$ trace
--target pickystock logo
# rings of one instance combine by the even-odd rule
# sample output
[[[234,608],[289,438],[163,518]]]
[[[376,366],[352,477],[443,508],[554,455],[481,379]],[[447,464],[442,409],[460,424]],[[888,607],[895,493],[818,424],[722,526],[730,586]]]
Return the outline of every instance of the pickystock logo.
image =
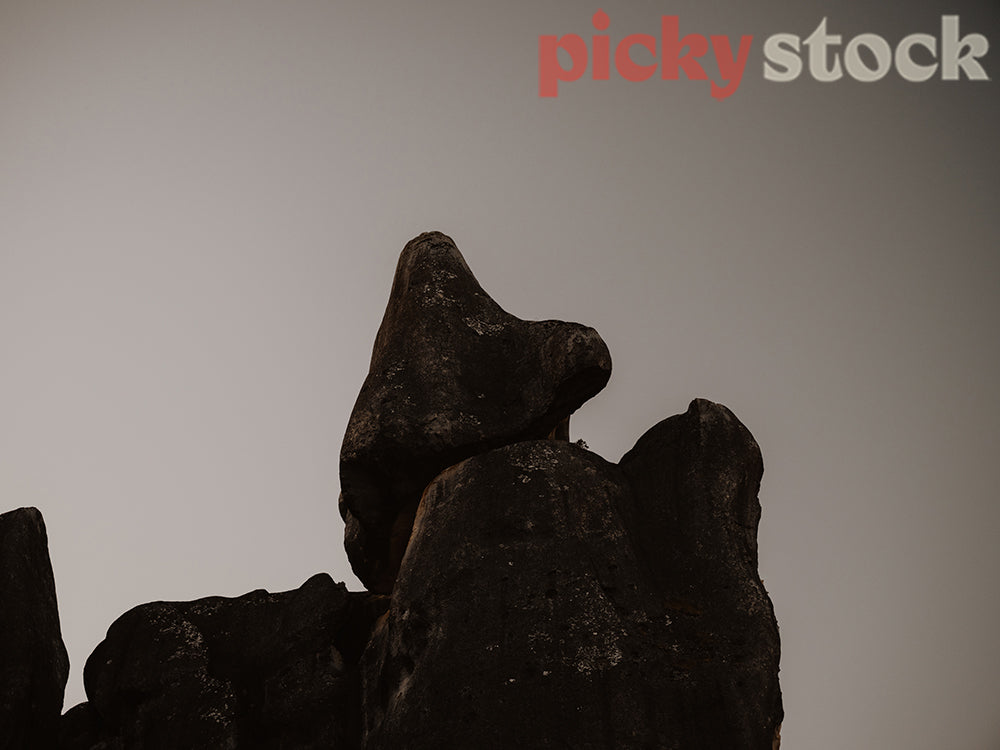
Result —
[[[860,33],[846,41],[824,17],[804,39],[799,34],[784,32],[772,34],[763,42],[763,79],[774,82],[790,82],[800,77],[805,69],[816,81],[831,82],[846,78],[868,83],[882,80],[892,71],[908,82],[922,82],[938,76],[943,81],[990,80],[981,60],[989,50],[988,38],[978,33],[961,34],[959,16],[943,15],[936,33],[912,33],[892,43],[877,33]],[[559,85],[580,80],[589,71],[593,81],[607,81],[615,77],[634,82],[646,81],[658,75],[662,81],[678,81],[682,76],[693,81],[710,81],[711,96],[720,100],[735,94],[742,80],[754,42],[753,35],[743,35],[734,42],[727,36],[682,31],[679,16],[664,15],[660,18],[659,35],[636,33],[623,34],[613,45],[610,33],[594,33],[588,41],[576,34],[539,36],[539,97],[558,97]],[[608,32],[611,22],[607,13],[599,9],[590,20],[595,32]],[[712,78],[703,63],[708,64],[719,80]]]

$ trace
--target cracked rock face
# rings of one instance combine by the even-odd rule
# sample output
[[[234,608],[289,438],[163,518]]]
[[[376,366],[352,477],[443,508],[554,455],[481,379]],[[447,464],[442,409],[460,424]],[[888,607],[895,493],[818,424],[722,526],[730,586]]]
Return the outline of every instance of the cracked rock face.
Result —
[[[606,346],[594,329],[560,321],[527,322],[507,313],[482,290],[453,241],[439,232],[424,233],[407,244],[399,259],[385,315],[375,341],[370,368],[349,421],[340,457],[341,495],[340,510],[346,524],[345,545],[354,570],[371,591],[390,592],[408,539],[418,501],[425,487],[440,471],[466,458],[517,441],[550,436],[586,400],[601,390],[610,376],[611,360]]]
[[[57,721],[62,709],[64,690],[69,670],[68,656],[61,636],[54,579],[49,556],[46,529],[41,515],[36,508],[21,508],[0,515],[0,747],[4,750],[48,750],[55,747]]]
[[[757,492],[763,464],[752,436],[725,407],[697,399],[685,414],[665,420],[647,433],[617,466],[578,446],[558,441],[524,441],[470,458],[438,476],[424,494],[386,618],[381,621],[362,661],[365,748],[522,747],[545,748],[769,748],[783,713],[777,679],[779,643],[773,611],[756,569]]]

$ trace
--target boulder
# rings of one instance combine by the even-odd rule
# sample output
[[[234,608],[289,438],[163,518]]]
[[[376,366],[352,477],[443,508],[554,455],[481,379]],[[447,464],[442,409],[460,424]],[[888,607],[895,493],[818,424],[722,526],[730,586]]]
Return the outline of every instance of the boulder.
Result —
[[[408,242],[399,259],[386,310],[374,344],[370,367],[351,415],[340,455],[341,496],[340,510],[346,524],[345,545],[356,575],[373,591],[390,592],[408,540],[417,504],[426,485],[441,471],[464,459],[510,443],[567,432],[566,420],[582,403],[602,389],[610,377],[611,359],[605,344],[593,328],[554,320],[535,322],[522,320],[504,311],[479,285],[452,239],[438,232],[429,232]]]
[[[69,671],[69,659],[61,636],[54,578],[48,551],[47,533],[41,513],[36,508],[21,508],[0,515],[0,750],[48,750],[55,747],[56,733]]]
[[[261,590],[236,598],[211,597],[190,602],[155,602],[134,608],[112,623],[106,637],[86,662],[84,680],[89,702],[65,714],[63,731],[65,749],[175,750],[179,748],[295,748],[299,750],[360,747],[358,661],[374,621],[385,608],[384,598],[364,593],[351,593],[324,574],[317,574],[296,590],[274,594]]]

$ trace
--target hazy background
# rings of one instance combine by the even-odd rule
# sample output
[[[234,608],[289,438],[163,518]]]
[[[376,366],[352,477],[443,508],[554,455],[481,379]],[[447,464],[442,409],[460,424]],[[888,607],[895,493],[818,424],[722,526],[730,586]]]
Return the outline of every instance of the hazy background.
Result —
[[[2,0],[0,24],[0,511],[34,504],[46,517],[65,640],[73,663],[65,707],[83,700],[81,666],[114,619],[139,602],[295,588],[319,570],[358,588],[346,562],[337,510],[339,448],[382,314],[399,250],[417,232],[438,228],[454,237],[483,286],[509,311],[523,318],[562,318],[596,326],[611,348],[615,370],[608,388],[573,417],[572,433],[616,461],[647,428],[701,396],[729,405],[754,433],[765,455],[760,567],[781,624],[785,748],[1000,749],[998,426],[1000,287],[999,151],[1000,3],[990,2],[855,3],[553,2],[141,2],[133,0]],[[600,6],[610,15],[612,42],[629,33],[658,34],[660,15],[679,14],[682,32],[755,36],[740,90],[722,103],[711,98],[707,82],[580,81],[562,85],[556,101],[537,97],[538,35],[592,32],[589,18]],[[962,33],[983,32],[994,48],[982,62],[994,81],[905,83],[893,73],[876,84],[763,81],[761,48],[766,35],[786,30],[806,38],[826,15],[829,33],[878,32],[892,44],[913,31],[938,35],[944,13],[960,13]]]

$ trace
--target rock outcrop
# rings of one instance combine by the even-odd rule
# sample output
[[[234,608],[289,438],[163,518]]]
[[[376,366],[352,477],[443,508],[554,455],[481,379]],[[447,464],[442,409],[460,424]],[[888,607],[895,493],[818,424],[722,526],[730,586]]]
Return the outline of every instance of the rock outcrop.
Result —
[[[750,434],[726,408],[698,399],[687,412],[652,428],[618,467],[571,443],[551,441],[522,442],[471,458],[439,475],[425,491],[386,619],[381,622],[363,661],[365,748],[518,747],[545,748],[769,748],[783,714],[777,683],[779,641],[771,604],[756,571],[757,488],[761,477],[761,456]]]
[[[64,689],[68,678],[69,662],[60,629],[54,579],[48,549],[46,529],[40,512],[34,508],[20,508],[0,515],[0,750],[48,750],[55,747],[57,721],[62,709]]]
[[[758,491],[762,472],[761,452],[749,432],[726,407],[697,398],[685,414],[662,421],[643,436],[616,466],[549,431],[606,383],[611,361],[596,331],[558,322],[525,324],[500,311],[479,288],[450,238],[434,233],[415,238],[403,251],[368,376],[349,425],[341,457],[342,500],[352,561],[363,580],[393,593],[388,615],[380,621],[362,661],[363,745],[370,750],[397,748],[772,748],[783,714],[777,677],[780,645],[772,605],[757,572]],[[533,330],[550,344],[533,344]]]
[[[102,748],[128,750],[175,750],[179,748],[293,748],[304,750],[359,747],[359,697],[357,664],[374,621],[385,609],[385,597],[348,591],[325,574],[317,574],[296,590],[273,594],[260,590],[235,598],[212,597],[189,602],[155,602],[134,608],[118,619],[86,663],[84,678],[89,703],[77,706],[64,716],[63,741],[67,750]]]
[[[557,321],[526,322],[503,311],[479,286],[451,238],[427,232],[403,248],[367,376],[350,419],[340,457],[345,542],[352,565],[370,591],[352,592],[320,573],[294,591],[143,604],[119,617],[86,663],[84,678],[88,699],[57,720],[67,670],[41,516],[33,509],[0,515],[0,750],[321,750],[417,750],[513,748],[775,750],[783,711],[778,679],[780,643],[773,607],[758,574],[757,536],[762,458],[752,435],[725,406],[694,399],[686,412],[655,424],[616,465],[568,440],[568,417],[608,382],[611,363],[606,346],[593,328]]]
[[[346,525],[345,544],[355,573],[372,591],[389,592],[405,550],[420,494],[438,472],[466,458],[509,443],[550,436],[586,400],[606,386],[612,365],[607,347],[593,328],[553,320],[530,323],[507,313],[483,291],[451,238],[433,231],[418,236],[406,245],[399,259],[385,315],[375,341],[370,368],[350,418],[340,457],[341,513]]]

